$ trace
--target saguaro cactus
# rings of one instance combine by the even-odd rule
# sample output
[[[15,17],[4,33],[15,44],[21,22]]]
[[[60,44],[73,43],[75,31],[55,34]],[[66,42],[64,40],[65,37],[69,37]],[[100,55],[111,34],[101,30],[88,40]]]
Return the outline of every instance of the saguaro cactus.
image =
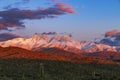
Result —
[[[25,80],[25,74],[23,72],[22,79],[23,80]]]
[[[40,80],[45,80],[45,75],[43,63],[40,63]]]

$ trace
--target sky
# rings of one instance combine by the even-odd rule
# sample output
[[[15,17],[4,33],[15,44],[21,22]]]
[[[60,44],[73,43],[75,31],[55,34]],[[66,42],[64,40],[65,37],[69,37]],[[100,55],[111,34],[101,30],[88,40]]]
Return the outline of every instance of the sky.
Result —
[[[94,40],[95,38],[99,38],[103,36],[105,32],[111,30],[116,29],[120,30],[120,0],[0,0],[0,32],[9,32],[20,35],[29,36],[34,34],[35,33],[51,32],[64,33],[72,34],[74,39],[79,40]],[[40,14],[42,15],[38,15],[38,13]]]

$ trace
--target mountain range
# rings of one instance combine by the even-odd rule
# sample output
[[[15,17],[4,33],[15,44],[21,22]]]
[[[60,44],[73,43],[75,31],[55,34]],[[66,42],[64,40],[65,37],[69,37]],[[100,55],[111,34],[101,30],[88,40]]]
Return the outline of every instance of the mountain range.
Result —
[[[33,36],[28,38],[26,37],[17,37],[8,40],[2,41],[0,43],[0,58],[20,58],[35,59],[39,59],[56,60],[64,61],[77,62],[83,62],[88,63],[92,62],[107,63],[111,63],[120,61],[120,55],[119,48],[119,44],[117,45],[111,45],[111,41],[110,43],[105,39],[103,39],[99,41],[79,41],[72,39],[72,37],[68,35],[64,35],[56,34],[52,35],[44,34],[41,35],[35,34]],[[112,39],[114,43],[115,42],[117,41]],[[110,39],[109,37],[108,39]],[[117,42],[119,42],[118,40]]]
[[[33,36],[29,38],[21,37],[12,39],[5,41],[1,41],[0,44],[1,47],[11,47],[9,46],[17,47],[29,50],[35,51],[39,51],[43,48],[57,48],[62,49],[66,51],[73,52],[78,54],[84,51],[85,52],[94,53],[92,52],[107,51],[111,51],[116,52],[120,49],[118,49],[120,44],[119,45],[120,41],[118,40],[112,43],[109,41],[107,40],[109,39],[104,39],[98,42],[90,41],[77,41],[71,38],[70,36],[66,35],[62,35],[58,34],[50,35],[44,34],[40,35],[34,34]],[[113,45],[114,43],[118,45]]]

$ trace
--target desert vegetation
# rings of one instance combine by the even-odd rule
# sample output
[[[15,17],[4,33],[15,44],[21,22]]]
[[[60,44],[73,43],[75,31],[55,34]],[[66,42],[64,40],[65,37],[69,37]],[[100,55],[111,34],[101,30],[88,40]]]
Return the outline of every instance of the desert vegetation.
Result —
[[[60,61],[53,61],[41,60],[37,60],[19,59],[0,59],[0,80],[120,80],[120,65],[101,64],[91,63],[87,64],[77,63],[66,62]]]

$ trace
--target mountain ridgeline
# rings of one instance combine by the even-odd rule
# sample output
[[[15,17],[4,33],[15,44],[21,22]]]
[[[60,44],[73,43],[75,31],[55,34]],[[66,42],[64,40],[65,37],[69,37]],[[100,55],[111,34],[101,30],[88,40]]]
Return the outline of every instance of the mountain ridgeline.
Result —
[[[34,35],[30,38],[21,37],[12,39],[5,41],[0,42],[0,46],[3,47],[8,47],[12,46],[26,49],[28,50],[37,51],[41,50],[43,48],[57,48],[65,50],[71,52],[76,53],[78,54],[82,52],[82,51],[91,53],[96,52],[105,51],[109,51],[118,52],[119,50],[120,43],[119,45],[119,43],[116,45],[111,45],[111,43],[110,43],[104,39],[98,42],[86,41],[77,41],[71,38],[70,36],[66,35],[61,35],[57,34],[53,35],[47,35],[45,34],[39,35],[36,34]],[[118,39],[117,42],[119,42],[120,42]]]

